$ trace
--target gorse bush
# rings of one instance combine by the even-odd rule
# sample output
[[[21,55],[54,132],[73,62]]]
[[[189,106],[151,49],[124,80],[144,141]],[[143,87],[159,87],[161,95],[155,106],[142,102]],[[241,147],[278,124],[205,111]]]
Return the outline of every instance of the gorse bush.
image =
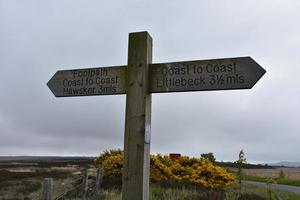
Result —
[[[223,168],[213,165],[208,159],[198,158],[190,158],[186,156],[181,157],[176,160],[172,160],[167,156],[163,156],[159,154],[157,155],[150,155],[150,178],[152,182],[158,182],[156,183],[171,181],[171,182],[186,183],[190,183],[200,185],[209,188],[216,188],[231,185],[234,181],[234,176]],[[98,157],[96,158],[94,163],[96,167],[102,167],[104,171],[104,177],[119,177],[122,175],[123,167],[123,152],[120,150],[110,150],[104,152]]]
[[[123,152],[120,150],[111,150],[107,151],[104,151],[94,162],[96,166],[100,167],[101,166],[103,168],[104,172],[104,176],[109,177],[115,177],[120,176],[122,175],[123,167]]]

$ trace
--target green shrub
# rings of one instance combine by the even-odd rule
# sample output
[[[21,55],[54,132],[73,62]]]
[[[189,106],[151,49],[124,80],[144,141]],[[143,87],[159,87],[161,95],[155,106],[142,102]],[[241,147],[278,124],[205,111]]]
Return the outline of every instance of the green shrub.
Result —
[[[264,200],[266,199],[258,195],[254,194],[243,194],[237,199],[240,200]]]

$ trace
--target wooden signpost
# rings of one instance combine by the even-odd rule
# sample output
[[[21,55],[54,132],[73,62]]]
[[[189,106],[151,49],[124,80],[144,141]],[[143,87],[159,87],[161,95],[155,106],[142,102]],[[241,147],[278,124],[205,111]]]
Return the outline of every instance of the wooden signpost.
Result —
[[[127,68],[124,66],[117,67],[90,68],[85,69],[69,70],[57,71],[50,81],[48,82],[48,86],[56,97],[81,96],[97,95],[118,94],[125,94],[126,92]]]
[[[149,194],[150,151],[151,125],[151,93],[196,91],[217,90],[248,89],[252,88],[259,79],[267,72],[250,57],[245,57],[179,62],[152,64],[152,39],[147,32],[129,33],[129,41],[128,62],[128,66],[105,67],[81,69],[58,71],[50,80],[47,85],[56,97],[86,96],[95,95],[107,95],[126,94],[126,115],[124,145],[124,164],[122,194],[122,200],[149,200]]]

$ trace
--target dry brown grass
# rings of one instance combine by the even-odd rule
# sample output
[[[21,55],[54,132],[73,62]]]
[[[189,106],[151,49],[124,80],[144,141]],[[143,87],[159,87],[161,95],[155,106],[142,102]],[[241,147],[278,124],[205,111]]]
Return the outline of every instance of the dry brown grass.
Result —
[[[286,179],[300,180],[300,168],[291,168],[279,167],[281,168],[271,169],[243,169],[243,173],[244,173],[247,175],[263,177],[270,178],[278,178],[279,176],[280,171],[282,170],[284,174]],[[228,168],[230,171],[235,172],[238,170],[235,168]]]

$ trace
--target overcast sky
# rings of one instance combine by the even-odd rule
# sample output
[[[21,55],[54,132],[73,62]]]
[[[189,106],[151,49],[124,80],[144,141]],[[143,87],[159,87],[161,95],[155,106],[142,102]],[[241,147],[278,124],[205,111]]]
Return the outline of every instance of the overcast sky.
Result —
[[[200,0],[189,1],[175,0],[170,1],[122,0],[103,1],[95,0],[50,0],[46,1],[34,0],[0,0],[0,155],[97,155],[105,149],[123,148],[125,113],[125,95],[61,98],[55,98],[46,84],[57,70],[67,69],[121,65],[127,65],[128,32],[148,31],[153,39],[153,63],[233,57],[250,56],[268,71],[251,90],[243,90],[152,94],[152,121],[151,152],[167,154],[173,152],[194,156],[207,152],[213,152],[217,160],[232,161],[237,160],[239,151],[243,148],[248,162],[300,161],[300,66],[300,0],[233,0],[229,1],[217,0],[208,1]]]

